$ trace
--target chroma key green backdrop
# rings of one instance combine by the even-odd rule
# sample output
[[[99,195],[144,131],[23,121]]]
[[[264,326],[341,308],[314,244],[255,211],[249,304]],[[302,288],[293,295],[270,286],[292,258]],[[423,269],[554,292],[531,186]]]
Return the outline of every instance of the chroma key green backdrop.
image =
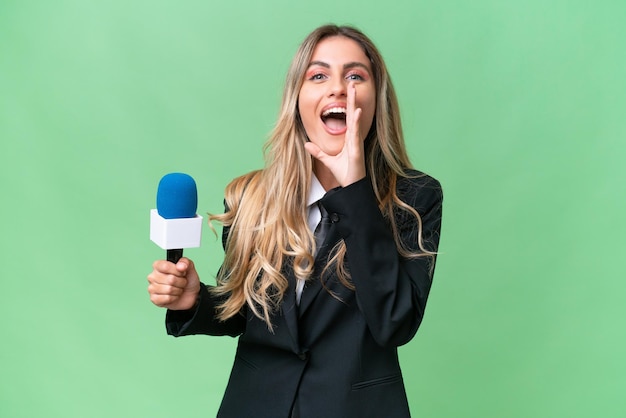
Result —
[[[415,166],[442,180],[445,192],[444,224],[440,258],[424,324],[413,341],[399,351],[414,417],[618,418],[626,416],[626,286],[625,282],[626,144],[626,2],[619,0],[330,1],[300,2],[117,0],[1,0],[0,5],[0,150],[1,189],[0,416],[8,418],[215,417],[234,355],[235,339],[202,337],[175,339],[164,335],[164,312],[148,302],[146,277],[153,261],[164,253],[148,240],[149,210],[154,207],[157,182],[166,172],[185,171],[197,179],[200,213],[221,211],[224,187],[231,178],[262,166],[262,145],[275,122],[286,68],[301,39],[313,28],[327,22],[355,24],[371,36],[383,52],[398,91],[408,146]],[[186,251],[197,263],[204,279],[211,282],[222,257],[220,241],[205,227],[202,248]]]

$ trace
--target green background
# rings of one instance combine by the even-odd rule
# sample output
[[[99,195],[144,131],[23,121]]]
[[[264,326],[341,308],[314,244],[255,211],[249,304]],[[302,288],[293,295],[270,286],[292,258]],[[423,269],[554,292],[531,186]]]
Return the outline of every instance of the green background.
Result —
[[[626,195],[624,162],[626,146],[626,3],[622,0],[500,0],[255,2],[165,1],[1,0],[0,5],[0,155],[1,185],[0,417],[214,417],[234,356],[235,339],[196,337],[174,339],[165,335],[162,310],[148,302],[146,277],[153,261],[164,253],[148,240],[149,210],[153,208],[158,180],[169,171],[185,171],[197,179],[200,213],[221,211],[224,186],[232,177],[262,166],[261,148],[276,119],[285,71],[300,41],[314,27],[329,22],[356,24],[374,39],[386,59],[399,95],[408,147],[415,165],[442,181],[446,195],[441,253],[426,318],[416,338],[400,351],[413,416],[424,417],[626,417],[626,294],[624,258]],[[204,280],[211,282],[222,256],[220,241],[205,227],[202,247],[185,252],[196,260]]]

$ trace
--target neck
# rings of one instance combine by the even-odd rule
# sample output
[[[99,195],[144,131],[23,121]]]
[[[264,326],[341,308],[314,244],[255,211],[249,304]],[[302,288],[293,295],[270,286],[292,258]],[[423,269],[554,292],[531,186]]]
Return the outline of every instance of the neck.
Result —
[[[327,191],[334,188],[340,185],[330,170],[322,163],[318,160],[314,160],[313,173],[314,171],[315,175],[326,192]]]

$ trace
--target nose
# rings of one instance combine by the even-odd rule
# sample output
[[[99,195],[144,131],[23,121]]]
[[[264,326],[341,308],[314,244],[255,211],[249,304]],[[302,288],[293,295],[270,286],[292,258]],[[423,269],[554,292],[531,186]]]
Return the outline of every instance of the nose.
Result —
[[[347,89],[348,81],[340,77],[334,77],[329,84],[329,97],[343,97],[347,95]]]

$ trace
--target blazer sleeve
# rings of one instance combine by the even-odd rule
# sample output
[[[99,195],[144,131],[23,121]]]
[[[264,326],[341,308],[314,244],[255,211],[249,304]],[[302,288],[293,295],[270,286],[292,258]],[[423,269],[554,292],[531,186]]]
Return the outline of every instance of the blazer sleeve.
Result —
[[[194,309],[183,311],[168,310],[166,314],[166,329],[168,334],[176,337],[188,335],[202,334],[213,335],[223,335],[238,336],[244,332],[246,321],[244,315],[238,314],[223,322],[217,318],[217,306],[220,302],[214,295],[210,293],[207,285],[201,283],[201,288],[198,297],[198,301]]]
[[[322,199],[322,203],[329,213],[346,245],[348,265],[358,306],[375,341],[382,346],[399,346],[411,341],[422,321],[434,271],[435,255],[406,259],[399,254],[390,226],[380,212],[370,179],[366,177],[357,182],[329,193]],[[429,251],[437,252],[441,223],[443,194],[439,182],[431,177],[423,174],[415,178],[402,178],[397,187],[398,196],[420,214],[424,247]],[[395,216],[398,232],[402,241],[410,250],[419,252],[418,237],[418,220],[404,211],[397,210]]]

